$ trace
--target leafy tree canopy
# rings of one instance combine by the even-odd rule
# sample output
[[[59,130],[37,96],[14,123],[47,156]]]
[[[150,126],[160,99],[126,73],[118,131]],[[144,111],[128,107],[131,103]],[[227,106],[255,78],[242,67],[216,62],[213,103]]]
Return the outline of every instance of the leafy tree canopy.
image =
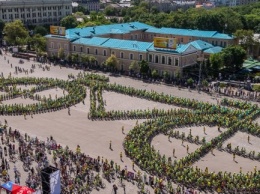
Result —
[[[45,27],[41,26],[36,26],[34,29],[34,34],[41,34],[39,35],[44,36],[48,34],[48,31]]]
[[[231,46],[224,48],[221,52],[221,56],[223,61],[222,61],[224,66],[229,70],[234,72],[242,68],[243,63],[245,58],[246,58],[246,51],[240,46]]]
[[[28,31],[25,27],[21,20],[15,20],[15,21],[7,23],[4,28],[3,33],[4,31],[4,38],[9,44],[14,45],[18,45],[22,44],[29,35]]]
[[[71,15],[69,15],[67,16],[63,18],[62,18],[61,22],[61,26],[65,27],[67,29],[73,28],[77,27],[78,23],[78,22],[75,16]]]

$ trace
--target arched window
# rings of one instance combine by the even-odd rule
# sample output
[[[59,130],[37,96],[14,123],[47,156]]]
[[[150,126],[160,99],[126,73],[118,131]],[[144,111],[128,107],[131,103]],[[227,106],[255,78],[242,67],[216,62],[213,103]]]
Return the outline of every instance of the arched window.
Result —
[[[165,56],[162,56],[162,64],[165,64]]]
[[[157,54],[155,57],[155,63],[159,63],[159,58]]]
[[[177,58],[175,58],[175,66],[178,66],[179,64],[179,59]]]
[[[168,57],[168,65],[172,65],[172,58],[170,57]]]

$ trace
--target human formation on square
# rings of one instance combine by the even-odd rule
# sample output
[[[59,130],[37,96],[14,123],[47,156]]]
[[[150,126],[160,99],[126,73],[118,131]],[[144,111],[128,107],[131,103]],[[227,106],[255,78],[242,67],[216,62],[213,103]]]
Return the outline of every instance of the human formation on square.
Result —
[[[134,128],[126,135],[123,143],[125,155],[133,160],[133,169],[136,164],[143,171],[148,172],[147,176],[141,176],[139,170],[133,174],[112,161],[103,160],[102,156],[94,159],[81,152],[79,145],[75,152],[68,148],[64,148],[54,141],[41,142],[37,139],[32,141],[28,136],[21,138],[19,131],[14,131],[8,126],[8,122],[1,124],[4,132],[2,144],[9,145],[9,141],[20,140],[19,144],[36,148],[40,146],[47,146],[49,151],[45,153],[45,149],[40,149],[45,157],[38,157],[36,161],[41,161],[43,167],[51,157],[52,163],[58,167],[62,165],[57,163],[57,158],[63,159],[69,170],[73,175],[68,174],[66,168],[61,170],[62,182],[64,193],[76,191],[80,193],[89,192],[93,189],[99,189],[105,187],[102,177],[97,173],[102,171],[103,177],[114,184],[115,178],[119,180],[118,185],[122,186],[124,179],[135,181],[140,188],[140,192],[144,193],[148,192],[143,184],[148,183],[153,185],[155,193],[176,193],[181,191],[183,186],[200,190],[205,190],[229,193],[236,191],[247,192],[256,192],[260,190],[260,172],[257,166],[250,172],[246,172],[232,173],[224,171],[212,172],[206,167],[204,170],[194,165],[208,154],[214,154],[215,150],[229,153],[235,163],[237,155],[251,160],[260,161],[260,151],[252,149],[248,149],[238,143],[234,145],[226,142],[235,135],[242,132],[248,134],[247,143],[250,143],[252,137],[256,138],[260,136],[260,128],[254,120],[259,116],[260,112],[258,105],[243,101],[232,100],[224,98],[218,105],[174,96],[154,91],[143,90],[111,83],[107,77],[91,73],[80,73],[75,77],[71,77],[68,81],[46,78],[0,78],[0,115],[23,115],[25,119],[34,115],[66,109],[70,115],[70,106],[84,102],[86,95],[90,96],[90,109],[86,119],[99,120],[108,120],[147,119],[143,122],[137,122]],[[166,110],[160,109],[113,110],[106,111],[106,101],[103,97],[103,91],[114,92],[180,107],[179,109],[174,108]],[[166,135],[169,141],[175,141],[180,140],[182,145],[186,143],[185,147],[187,155],[181,158],[176,158],[177,150],[173,149],[170,157],[156,149],[152,142],[155,137],[161,134]],[[194,134],[192,128],[199,125],[205,135],[212,127],[217,127],[218,134],[211,139]],[[32,99],[35,103],[21,104],[9,104],[4,102],[19,97]],[[43,96],[38,93],[48,89],[63,90],[63,96]],[[27,163],[20,153],[15,153],[15,149],[10,148],[9,157],[18,157],[30,168],[31,162]],[[32,86],[26,89],[17,86]],[[85,87],[89,88],[89,94],[86,94]],[[196,144],[196,150],[189,147]],[[172,183],[180,185],[175,187]],[[122,152],[119,157],[122,159]],[[71,165],[69,161],[74,161]],[[124,127],[121,132],[124,133]],[[112,145],[110,141],[110,150]],[[33,187],[37,187],[36,183]]]

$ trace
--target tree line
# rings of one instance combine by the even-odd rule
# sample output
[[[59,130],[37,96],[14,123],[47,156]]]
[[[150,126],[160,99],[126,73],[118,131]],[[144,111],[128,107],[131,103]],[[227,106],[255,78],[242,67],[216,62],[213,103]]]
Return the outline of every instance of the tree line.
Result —
[[[141,1],[134,6],[129,8],[116,9],[110,6],[106,7],[104,11],[105,15],[112,16],[119,16],[123,17],[123,22],[139,21],[158,27],[164,27],[183,28],[188,29],[211,30],[231,34],[235,32],[239,29],[252,30],[258,34],[260,31],[260,2],[252,4],[235,7],[218,7],[211,10],[207,10],[203,8],[191,8],[187,10],[180,9],[168,13],[160,12],[156,7],[152,6],[147,2]]]

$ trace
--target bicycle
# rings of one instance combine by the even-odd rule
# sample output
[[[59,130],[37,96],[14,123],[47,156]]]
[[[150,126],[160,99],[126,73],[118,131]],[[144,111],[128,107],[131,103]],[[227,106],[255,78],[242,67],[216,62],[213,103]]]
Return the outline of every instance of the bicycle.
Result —
[[[123,181],[123,178],[121,176],[117,184],[119,187],[125,187],[125,185]]]

